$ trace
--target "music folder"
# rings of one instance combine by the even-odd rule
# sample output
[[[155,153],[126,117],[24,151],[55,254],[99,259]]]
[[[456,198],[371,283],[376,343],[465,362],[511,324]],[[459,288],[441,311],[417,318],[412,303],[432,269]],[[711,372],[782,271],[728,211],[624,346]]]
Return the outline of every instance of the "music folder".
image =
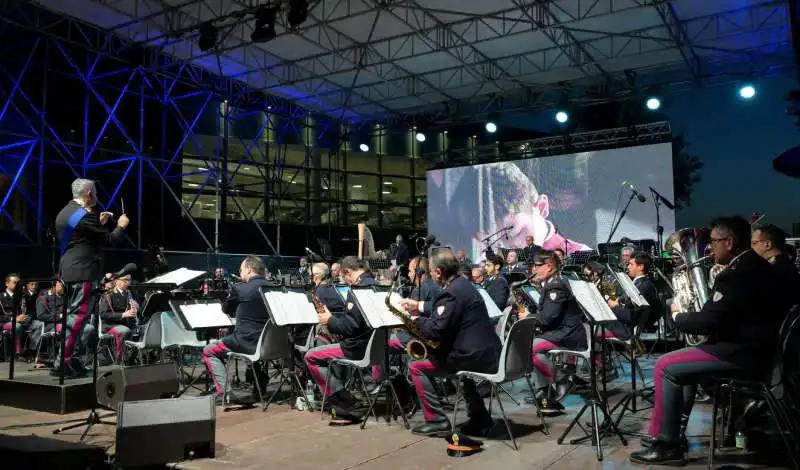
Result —
[[[385,303],[387,292],[378,292],[371,288],[351,288],[351,289],[352,296],[369,326],[374,329],[385,327],[396,327],[404,325],[402,320],[391,312]],[[395,307],[401,309],[397,303],[399,296],[389,299]],[[350,305],[346,304],[345,309],[351,309]]]
[[[522,291],[534,304],[538,306],[541,298],[541,294],[533,285],[522,286]]]
[[[189,282],[205,275],[205,271],[192,270],[182,267],[151,279],[145,282],[145,284],[174,284],[179,287]]]
[[[499,317],[503,315],[503,311],[499,308],[486,290],[481,286],[474,286],[481,296],[483,300],[486,305],[488,314],[490,318],[495,318]]]
[[[649,304],[645,298],[641,294],[633,282],[625,273],[615,272],[616,277],[627,297],[638,307],[642,307],[649,306]]]
[[[264,288],[260,288],[266,308],[274,324],[278,326],[295,325],[310,325],[319,323],[317,313],[313,304],[305,293],[290,289],[274,288]]]
[[[607,302],[594,284],[581,280],[575,280],[569,279],[568,281],[571,290],[577,301],[584,311],[589,320],[593,323],[601,325],[613,322],[617,320],[616,316],[608,305]]]
[[[207,303],[181,303],[173,300],[169,302],[173,311],[177,314],[186,330],[196,330],[220,328],[224,328],[233,326],[233,322],[228,315],[224,313],[221,303],[217,302]]]

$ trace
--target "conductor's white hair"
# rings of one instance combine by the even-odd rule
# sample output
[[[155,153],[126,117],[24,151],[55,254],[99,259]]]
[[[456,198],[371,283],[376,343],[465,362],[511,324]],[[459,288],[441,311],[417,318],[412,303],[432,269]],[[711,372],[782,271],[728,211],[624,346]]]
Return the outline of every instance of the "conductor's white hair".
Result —
[[[325,263],[320,262],[312,264],[312,273],[314,277],[318,276],[323,279],[328,279],[330,276],[330,271],[329,266]]]
[[[621,249],[621,253],[623,254],[628,253],[628,254],[632,254],[635,252],[635,248],[631,246],[626,246]]]
[[[77,199],[83,197],[84,193],[88,190],[94,191],[95,187],[95,183],[93,180],[78,178],[73,181],[71,185],[72,197]]]

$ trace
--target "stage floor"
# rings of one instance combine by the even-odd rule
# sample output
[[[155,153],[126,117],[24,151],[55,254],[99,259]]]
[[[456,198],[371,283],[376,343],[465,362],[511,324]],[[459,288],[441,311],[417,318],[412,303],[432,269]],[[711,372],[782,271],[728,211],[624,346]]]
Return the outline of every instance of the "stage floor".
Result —
[[[282,467],[296,470],[339,469],[380,470],[393,469],[467,469],[502,468],[506,470],[601,468],[641,468],[629,463],[627,459],[630,452],[640,448],[638,440],[631,439],[626,449],[616,437],[604,440],[605,462],[597,462],[594,449],[588,445],[557,445],[556,439],[581,407],[581,398],[572,394],[565,402],[568,408],[566,415],[550,419],[552,435],[548,437],[539,432],[532,407],[524,404],[517,407],[506,397],[504,404],[518,436],[519,452],[515,452],[505,437],[503,424],[498,418],[494,436],[486,440],[484,452],[467,458],[456,459],[446,456],[444,440],[413,436],[399,424],[370,421],[363,432],[358,427],[332,428],[316,413],[293,411],[286,405],[273,405],[266,412],[256,409],[227,412],[217,409],[217,457],[212,460],[201,460],[179,464],[177,468],[196,470],[257,469]],[[689,432],[691,449],[689,470],[705,468],[707,446],[710,426],[710,411],[708,406],[700,406],[693,415]],[[85,412],[60,416],[5,407],[0,407],[0,427],[18,424],[55,421],[84,416]],[[113,449],[114,427],[96,427],[88,438],[89,443]],[[651,412],[645,411],[625,418],[622,425],[625,429],[644,430]],[[50,437],[53,426],[7,431],[11,435],[35,434]],[[610,401],[614,402],[625,392],[625,378],[611,384],[620,388]],[[79,429],[57,437],[69,441],[76,441],[83,430]],[[526,392],[519,384],[508,390],[516,397],[523,398]],[[734,459],[719,457],[717,463],[732,463]],[[421,422],[421,412],[412,419],[412,425]],[[573,430],[573,437],[579,436],[580,430]]]

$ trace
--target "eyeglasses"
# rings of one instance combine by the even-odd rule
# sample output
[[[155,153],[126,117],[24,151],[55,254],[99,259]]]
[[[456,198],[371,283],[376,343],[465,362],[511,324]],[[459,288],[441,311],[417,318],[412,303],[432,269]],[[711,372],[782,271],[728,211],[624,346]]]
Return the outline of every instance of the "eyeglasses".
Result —
[[[546,265],[546,263],[534,263],[534,267],[541,267]]]
[[[721,241],[728,240],[732,237],[722,237],[720,238],[711,238],[710,241],[713,244]]]

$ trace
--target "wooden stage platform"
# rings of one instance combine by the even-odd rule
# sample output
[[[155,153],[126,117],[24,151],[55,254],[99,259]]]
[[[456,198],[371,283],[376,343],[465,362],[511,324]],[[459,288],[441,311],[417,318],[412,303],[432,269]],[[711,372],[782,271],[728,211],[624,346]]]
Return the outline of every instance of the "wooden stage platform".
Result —
[[[50,375],[49,369],[34,369],[32,363],[15,363],[15,374],[13,380],[8,380],[8,363],[4,362],[0,364],[0,405],[15,407],[57,414],[63,414],[88,409],[96,399],[91,375],[85,378],[65,380],[64,385],[59,385],[58,377]],[[100,372],[109,369],[101,367]]]

